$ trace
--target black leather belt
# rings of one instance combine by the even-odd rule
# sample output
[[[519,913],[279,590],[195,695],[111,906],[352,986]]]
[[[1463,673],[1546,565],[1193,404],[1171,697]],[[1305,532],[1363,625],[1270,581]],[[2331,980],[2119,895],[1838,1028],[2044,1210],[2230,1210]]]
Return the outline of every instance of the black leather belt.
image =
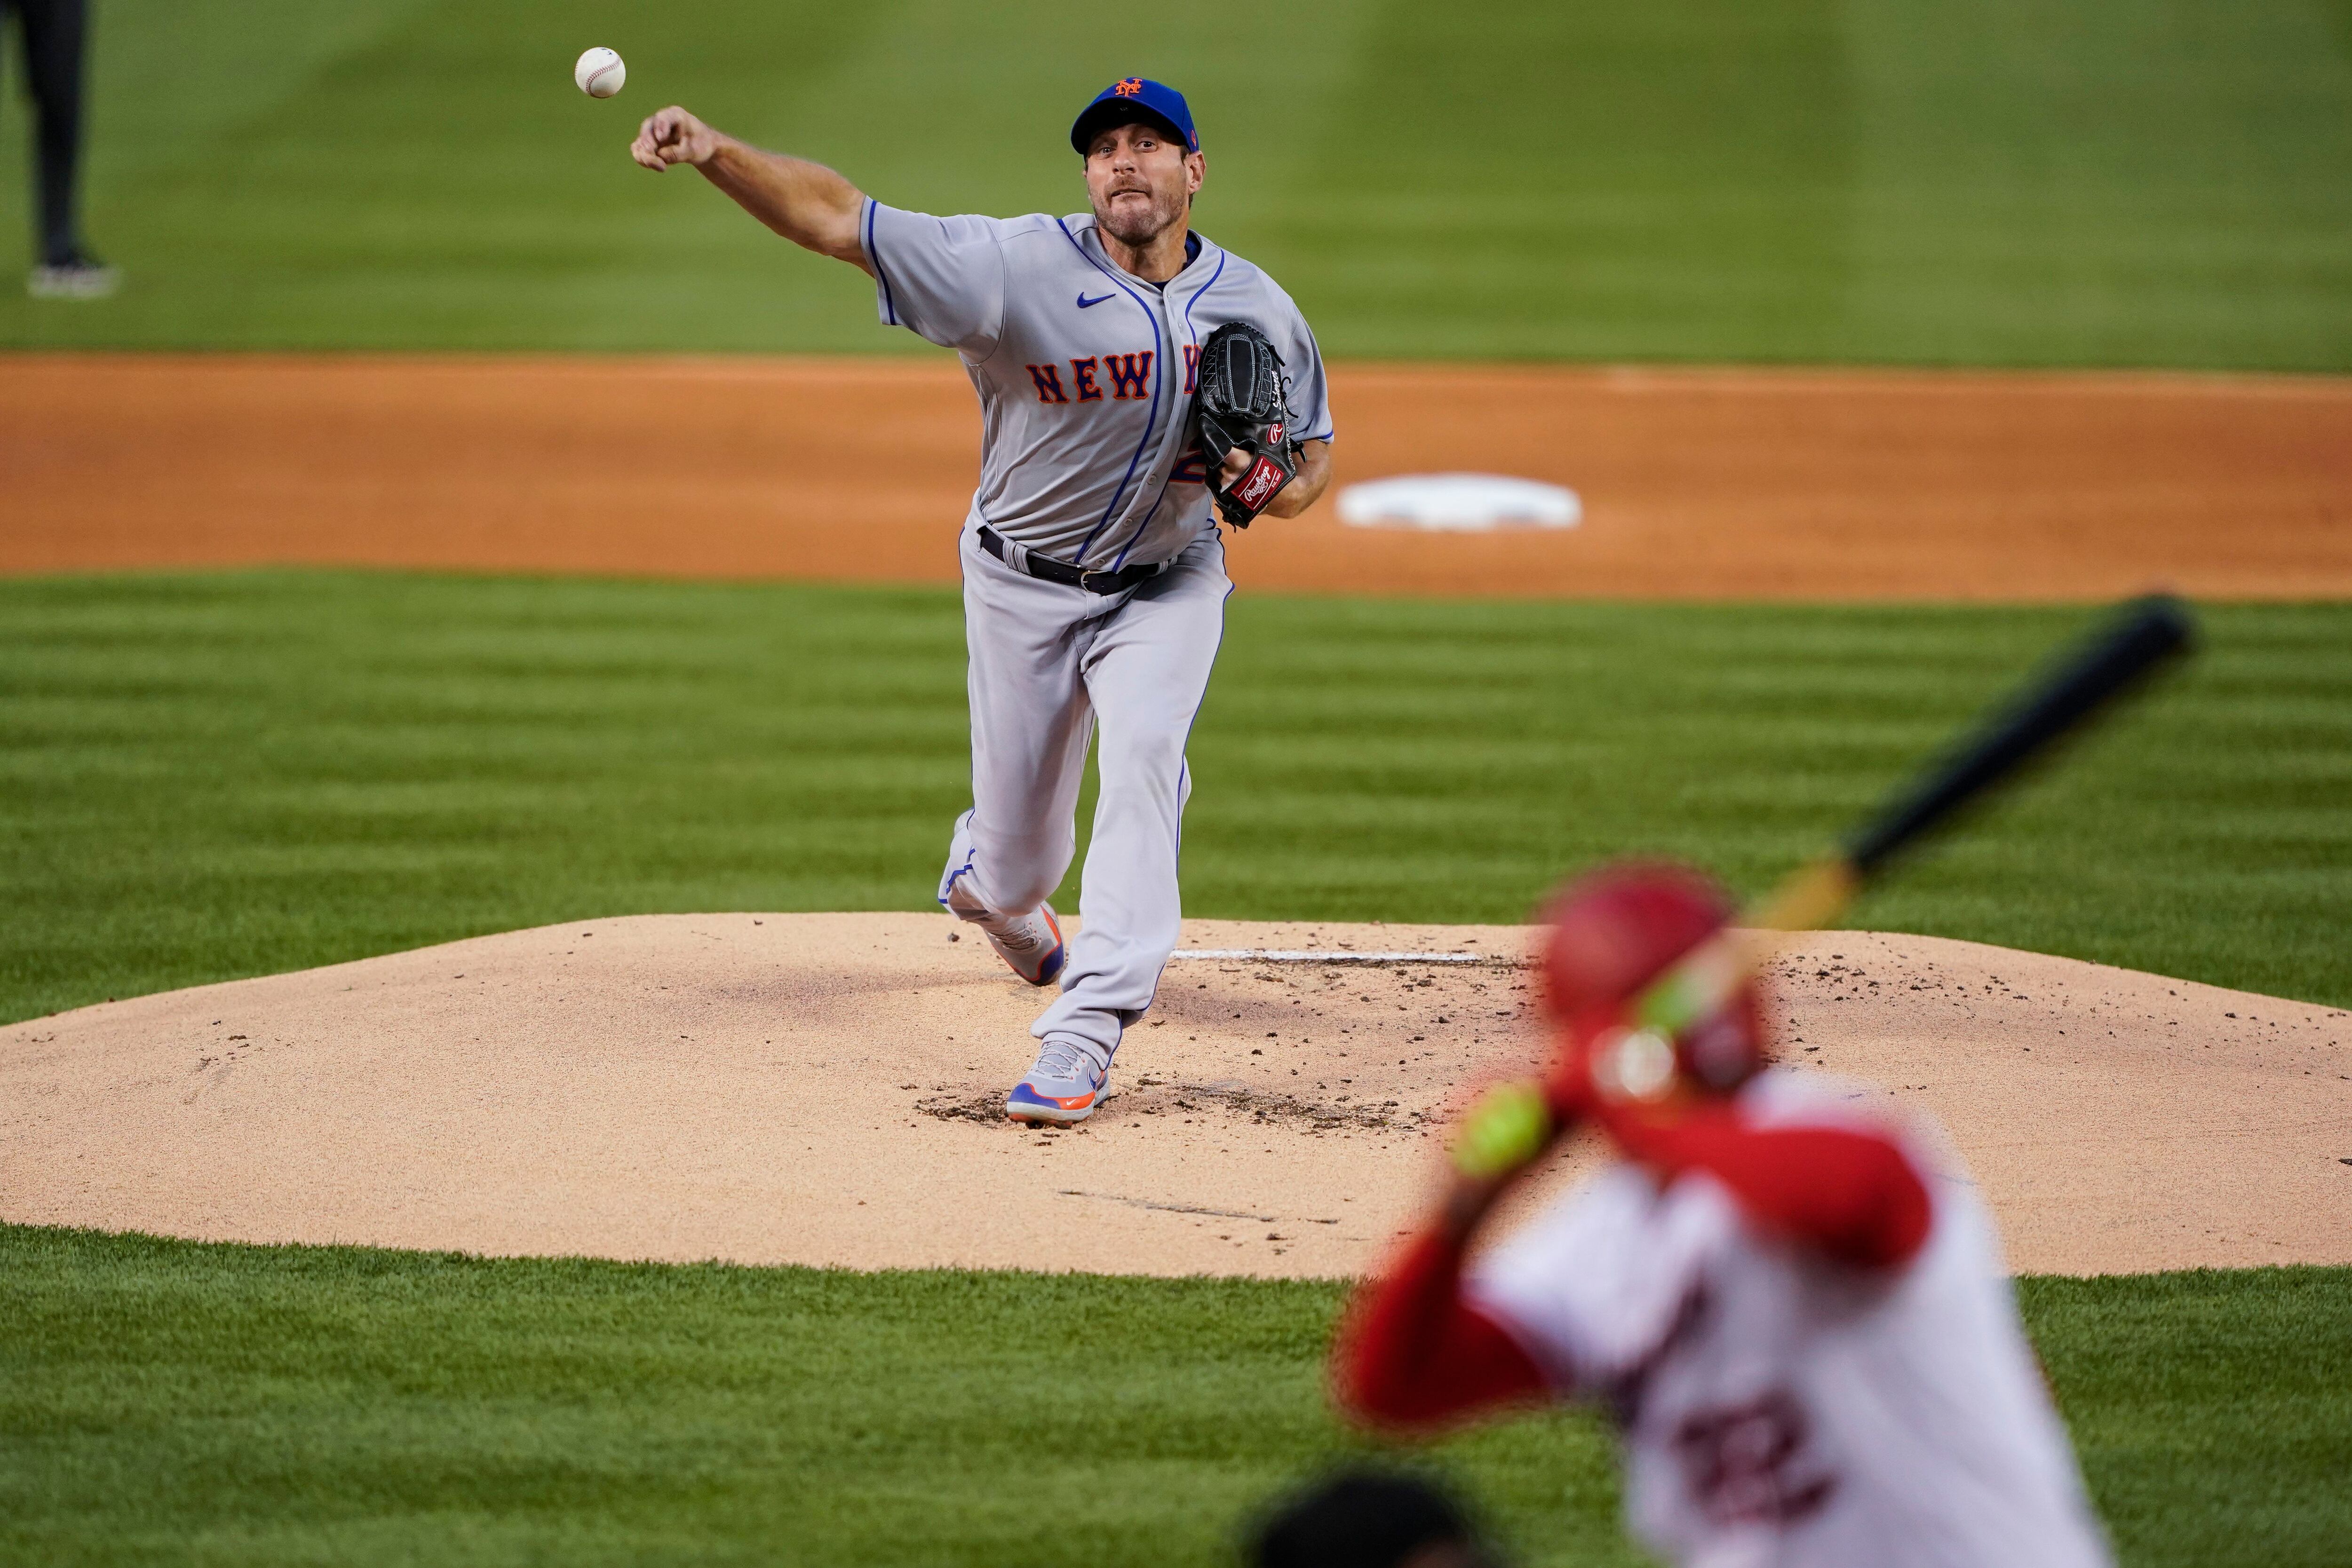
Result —
[[[983,525],[977,532],[982,546],[997,559],[1034,578],[1105,595],[1122,592],[1162,573],[1170,563],[1160,562],[1135,565],[1114,571],[1091,571],[1023,549],[1016,554],[1008,540],[991,526]]]

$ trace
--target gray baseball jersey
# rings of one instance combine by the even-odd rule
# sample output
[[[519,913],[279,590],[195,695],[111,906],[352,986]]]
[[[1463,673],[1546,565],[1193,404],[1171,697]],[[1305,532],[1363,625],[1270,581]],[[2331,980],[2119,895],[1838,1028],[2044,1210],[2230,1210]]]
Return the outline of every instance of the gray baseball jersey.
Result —
[[[983,406],[982,468],[971,515],[1027,549],[1096,570],[1171,559],[1209,529],[1213,506],[1190,427],[1199,345],[1219,325],[1237,319],[1255,324],[1275,344],[1291,381],[1291,428],[1300,441],[1333,437],[1324,367],[1313,335],[1291,298],[1255,266],[1201,238],[1181,274],[1160,286],[1128,275],[1104,254],[1093,216],[940,217],[895,209],[869,200],[862,212],[863,247],[877,277],[880,319],[958,351]]]

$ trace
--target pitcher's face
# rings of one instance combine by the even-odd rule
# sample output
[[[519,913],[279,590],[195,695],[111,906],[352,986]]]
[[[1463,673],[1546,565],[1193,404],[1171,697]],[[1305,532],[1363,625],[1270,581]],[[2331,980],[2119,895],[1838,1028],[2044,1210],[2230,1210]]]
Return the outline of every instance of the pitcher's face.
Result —
[[[1161,127],[1148,120],[1134,120],[1104,130],[1092,141],[1084,165],[1092,209],[1103,229],[1129,246],[1139,247],[1150,244],[1172,226],[1185,223],[1192,199],[1202,183],[1205,164],[1201,154],[1188,152]]]

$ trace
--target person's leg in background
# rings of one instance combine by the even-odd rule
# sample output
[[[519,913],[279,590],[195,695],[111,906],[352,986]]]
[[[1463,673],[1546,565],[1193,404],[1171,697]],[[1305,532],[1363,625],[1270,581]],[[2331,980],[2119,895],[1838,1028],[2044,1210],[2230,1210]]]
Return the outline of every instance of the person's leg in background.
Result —
[[[25,79],[34,108],[34,190],[40,253],[27,287],[37,298],[92,299],[112,292],[120,280],[115,270],[101,264],[85,246],[79,226],[78,185],[84,127],[83,101],[89,22],[88,0],[0,0],[17,23],[23,50]]]

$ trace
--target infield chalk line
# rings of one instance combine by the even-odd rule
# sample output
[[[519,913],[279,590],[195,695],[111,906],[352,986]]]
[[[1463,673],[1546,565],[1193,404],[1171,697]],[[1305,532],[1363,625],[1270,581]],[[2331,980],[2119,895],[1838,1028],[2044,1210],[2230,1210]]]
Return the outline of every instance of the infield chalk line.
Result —
[[[1264,1223],[1276,1223],[1279,1217],[1252,1214],[1178,1203],[1160,1202],[1123,1196],[1073,1189],[1058,1189],[1058,1195],[1105,1200],[1151,1210],[1249,1220]],[[1334,1224],[1338,1222],[1318,1220],[1314,1223]]]
[[[1495,955],[1465,953],[1374,952],[1255,949],[1177,950],[1171,955],[1171,960],[1234,960],[1301,963],[1515,963],[1518,960]]]

